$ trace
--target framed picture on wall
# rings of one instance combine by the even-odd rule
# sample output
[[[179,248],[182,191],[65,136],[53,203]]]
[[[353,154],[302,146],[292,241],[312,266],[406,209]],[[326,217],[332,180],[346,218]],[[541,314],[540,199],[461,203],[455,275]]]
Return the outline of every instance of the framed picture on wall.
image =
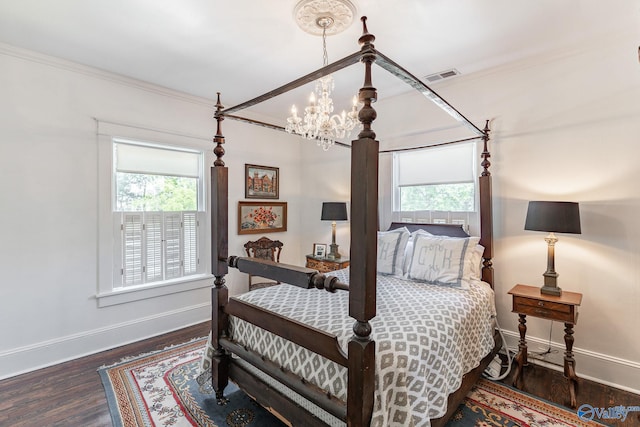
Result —
[[[240,201],[238,204],[238,234],[252,234],[276,232],[282,232],[287,230],[287,202],[250,202]]]
[[[313,246],[313,256],[317,258],[323,258],[326,256],[327,244],[315,243]]]
[[[245,198],[252,199],[279,199],[279,168],[275,167],[263,166],[249,164],[245,164]]]

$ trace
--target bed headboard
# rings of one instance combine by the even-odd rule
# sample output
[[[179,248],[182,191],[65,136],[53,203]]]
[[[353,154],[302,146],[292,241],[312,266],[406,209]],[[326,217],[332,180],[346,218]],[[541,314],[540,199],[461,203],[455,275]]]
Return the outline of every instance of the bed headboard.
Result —
[[[411,232],[421,229],[426,231],[434,235],[438,235],[452,237],[469,237],[469,233],[465,232],[461,225],[457,224],[430,224],[414,223],[392,222],[388,229],[390,230],[405,227]]]

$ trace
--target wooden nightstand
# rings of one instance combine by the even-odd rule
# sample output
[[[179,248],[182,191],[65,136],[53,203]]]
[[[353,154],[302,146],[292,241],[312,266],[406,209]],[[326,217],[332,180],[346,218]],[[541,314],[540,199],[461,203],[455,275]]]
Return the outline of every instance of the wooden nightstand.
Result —
[[[577,378],[575,370],[575,361],[572,350],[574,341],[573,332],[573,326],[577,323],[578,311],[577,307],[581,304],[582,294],[573,292],[563,291],[560,296],[556,296],[541,294],[539,287],[518,284],[508,292],[513,298],[513,312],[519,315],[519,328],[520,337],[518,354],[515,360],[516,364],[513,385],[521,389],[523,385],[523,368],[527,363],[526,322],[526,316],[529,315],[549,320],[565,322],[565,334],[564,338],[566,347],[564,362],[564,376],[569,380],[570,404],[573,409],[577,406],[576,394]]]
[[[315,269],[322,273],[325,273],[345,268],[349,266],[349,259],[344,257],[337,259],[321,258],[315,257],[312,255],[306,255],[306,267],[309,268]]]

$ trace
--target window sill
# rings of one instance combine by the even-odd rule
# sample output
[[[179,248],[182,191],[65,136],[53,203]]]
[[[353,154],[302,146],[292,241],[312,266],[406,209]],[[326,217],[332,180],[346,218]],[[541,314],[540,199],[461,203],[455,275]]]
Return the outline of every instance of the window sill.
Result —
[[[182,278],[153,284],[122,288],[108,292],[97,294],[98,308],[105,307],[146,299],[209,287],[213,285],[212,278],[214,277],[210,274],[200,274]]]

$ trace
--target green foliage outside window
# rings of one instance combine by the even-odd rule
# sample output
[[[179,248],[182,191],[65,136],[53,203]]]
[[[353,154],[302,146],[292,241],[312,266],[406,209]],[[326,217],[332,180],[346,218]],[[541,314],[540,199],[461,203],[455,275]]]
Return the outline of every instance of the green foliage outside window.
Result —
[[[117,172],[116,177],[116,211],[123,211],[196,211],[198,207],[198,180],[194,178],[129,173]]]
[[[424,210],[469,212],[474,210],[475,202],[474,183],[458,183],[456,184],[438,184],[411,186],[400,187],[400,211],[419,211]]]

